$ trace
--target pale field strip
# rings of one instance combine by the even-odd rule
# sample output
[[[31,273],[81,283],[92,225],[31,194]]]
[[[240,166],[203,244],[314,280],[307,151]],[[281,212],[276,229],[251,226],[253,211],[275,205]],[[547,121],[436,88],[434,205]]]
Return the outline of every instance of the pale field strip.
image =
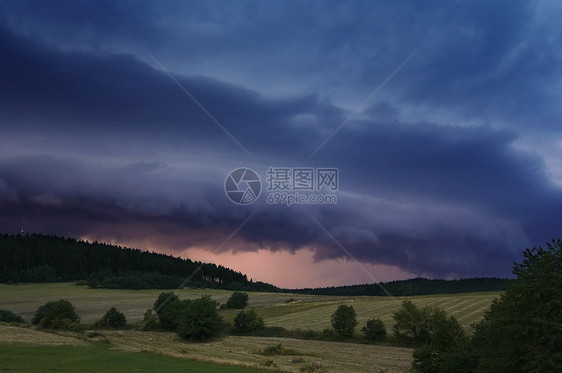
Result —
[[[31,345],[86,345],[87,343],[79,339],[67,336],[63,336],[50,333],[47,333],[29,328],[15,327],[0,324],[0,345],[4,344]]]
[[[116,332],[110,332],[106,333],[111,343],[120,348],[131,351],[148,351],[164,355],[217,363],[255,367],[263,367],[263,362],[272,361],[283,371],[290,372],[298,372],[302,364],[292,363],[293,356],[263,356],[258,353],[268,346],[281,343],[283,347],[293,349],[301,353],[300,357],[306,362],[320,362],[331,372],[346,372],[369,373],[383,371],[390,372],[408,372],[412,358],[412,349],[394,347],[356,344],[279,338],[245,337],[229,336],[217,341],[202,343],[187,343],[173,333],[143,332],[127,331],[122,333]]]
[[[412,359],[412,349],[404,348],[318,341],[307,341],[291,339],[229,336],[215,341],[203,343],[189,343],[180,339],[177,334],[166,332],[143,332],[128,330],[126,331],[102,331],[111,343],[112,348],[132,352],[144,351],[172,357],[229,365],[262,368],[265,361],[274,361],[278,369],[287,372],[298,372],[300,367],[307,362],[319,362],[331,372],[355,372],[362,373],[383,371],[395,373],[407,373]],[[5,345],[78,345],[87,346],[90,342],[84,340],[84,336],[63,335],[26,328],[8,326],[0,324],[0,346]],[[299,357],[303,359],[304,363],[292,363],[294,356],[263,356],[259,354],[265,347],[279,343],[300,353]]]
[[[335,302],[329,305],[319,303],[312,308],[304,309],[278,316],[264,317],[267,325],[272,326],[283,326],[287,328],[321,330],[330,327],[330,317],[339,304],[351,304],[355,308],[360,327],[369,319],[380,316],[389,331],[393,324],[392,314],[400,308],[388,298],[372,297],[353,302]],[[475,295],[461,295],[456,294],[445,296],[441,295],[437,296],[409,297],[403,298],[412,300],[417,306],[438,306],[444,308],[448,314],[455,316],[468,331],[472,323],[479,321],[493,300],[499,294],[495,293],[482,293]]]

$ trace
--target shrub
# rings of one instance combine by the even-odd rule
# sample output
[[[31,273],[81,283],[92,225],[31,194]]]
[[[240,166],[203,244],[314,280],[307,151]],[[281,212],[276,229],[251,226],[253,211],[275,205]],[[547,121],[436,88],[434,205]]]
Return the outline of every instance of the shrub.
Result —
[[[234,320],[235,328],[236,332],[241,334],[245,334],[257,331],[264,328],[264,323],[263,318],[259,317],[253,309],[248,311],[240,311]]]
[[[386,337],[387,333],[386,329],[384,324],[380,318],[374,318],[376,319],[367,320],[366,325],[361,329],[365,336],[367,340],[378,341],[382,340]]]
[[[102,333],[98,331],[91,331],[87,333],[87,337],[89,338],[93,338],[100,337],[105,338],[106,336]]]
[[[277,364],[272,360],[269,360],[262,362],[260,365],[267,367],[277,367]]]
[[[318,337],[318,333],[315,331],[309,328],[304,331],[303,338],[308,340],[309,339],[314,339]]]
[[[80,320],[79,316],[76,314],[74,306],[67,300],[62,299],[55,302],[49,302],[42,306],[40,306],[32,320],[32,324],[37,325],[38,323],[41,327],[53,329],[65,329],[72,330],[77,328],[74,324],[78,324]]]
[[[341,336],[348,338],[353,336],[354,329],[358,324],[355,311],[353,307],[345,305],[340,305],[331,317],[332,326],[336,332]]]
[[[177,331],[178,329],[179,323],[183,313],[188,306],[190,302],[189,300],[181,300],[172,292],[162,292],[154,303],[153,308],[155,310],[161,325],[163,329],[168,330]]]
[[[467,340],[463,327],[453,316],[447,318],[445,312],[434,313],[438,316],[432,322],[433,325],[431,337],[429,343],[419,346],[414,349],[412,367],[415,372],[426,373],[443,372],[450,354],[453,349],[461,344],[465,344]],[[457,368],[454,372],[460,372]]]
[[[562,278],[562,240],[558,239],[548,243],[546,248],[537,247],[523,251],[523,262],[514,265],[513,272],[517,277],[516,281],[492,304],[482,320],[476,327],[472,342],[478,372],[539,372],[543,373],[559,372],[562,365]]]
[[[271,345],[266,347],[260,354],[266,356],[282,355],[285,356],[289,355],[290,356],[297,356],[302,355],[301,353],[293,349],[283,347],[280,343],[275,345]]]
[[[300,373],[301,372],[327,372],[326,368],[324,366],[321,362],[308,362],[299,368]]]
[[[0,321],[8,323],[22,323],[24,322],[21,316],[15,314],[11,311],[7,310],[0,310]]]
[[[159,321],[153,310],[154,309],[147,309],[144,314],[143,320],[144,322],[143,330],[147,331],[157,329],[159,326]]]
[[[284,329],[286,328],[275,326],[264,327],[265,327],[251,334],[255,336],[266,337],[285,337],[291,332]]]
[[[445,311],[437,307],[432,308],[428,307],[419,308],[410,301],[404,301],[400,310],[397,311],[392,315],[396,323],[393,327],[393,332],[398,342],[406,345],[417,346],[430,343],[431,337],[439,323],[446,319],[446,315]]]
[[[248,304],[248,302],[249,298],[247,293],[237,291],[233,293],[232,293],[231,297],[228,300],[226,304],[227,308],[232,309],[241,309],[245,308]]]
[[[96,328],[107,329],[118,329],[126,327],[126,318],[124,314],[120,312],[114,307],[110,308],[102,318],[102,319],[95,323],[94,325]]]
[[[198,299],[190,301],[182,312],[179,322],[179,336],[185,339],[198,340],[209,339],[218,335],[224,328],[224,324],[222,319],[217,310],[218,302],[211,300],[210,296],[206,295]]]
[[[68,331],[77,332],[83,332],[85,328],[82,325],[67,318],[61,318],[55,317],[49,324],[44,318],[39,325],[44,328],[64,330]]]
[[[110,344],[110,340],[102,333],[98,331],[91,331],[86,334],[87,338],[92,339],[99,342],[106,343]]]
[[[322,332],[322,338],[326,340],[332,340],[336,339],[337,336],[335,331],[331,328],[325,328]]]

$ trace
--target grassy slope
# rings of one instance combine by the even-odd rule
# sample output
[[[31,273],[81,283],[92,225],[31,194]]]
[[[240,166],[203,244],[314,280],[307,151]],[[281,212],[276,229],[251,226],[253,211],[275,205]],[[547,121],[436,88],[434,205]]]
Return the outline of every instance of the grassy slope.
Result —
[[[287,372],[298,372],[300,367],[308,362],[320,362],[331,372],[349,372],[366,373],[384,371],[391,373],[407,372],[411,363],[412,349],[344,343],[271,338],[230,336],[206,343],[189,343],[182,340],[175,333],[127,331],[103,331],[110,344],[95,343],[83,336],[67,333],[60,335],[27,328],[13,327],[0,324],[0,371],[60,371],[63,361],[68,370],[61,371],[89,371],[85,368],[94,368],[98,371],[176,371],[187,368],[195,372],[219,371],[223,372],[251,372],[256,371],[239,369],[235,366],[250,368],[263,367],[267,361],[275,363],[275,368]],[[304,362],[300,364],[292,363],[293,356],[265,356],[258,354],[267,346],[279,343],[286,347],[297,351]],[[192,364],[192,360],[216,365],[204,365]],[[170,359],[161,359],[165,355]]]
[[[379,297],[343,297],[266,293],[250,293],[250,307],[255,307],[268,326],[282,326],[288,329],[307,329],[320,330],[329,327],[330,317],[339,304],[350,304],[356,309],[360,325],[371,317],[381,317],[389,329],[392,325],[392,313],[399,308],[401,299],[409,299],[419,305],[441,306],[450,314],[454,315],[466,327],[480,319],[498,293],[468,293],[464,294],[419,296],[399,298]],[[76,286],[70,283],[45,284],[0,285],[0,309],[8,309],[20,315],[27,321],[31,320],[38,307],[46,302],[63,298],[70,300],[75,306],[84,323],[92,323],[101,318],[108,309],[114,306],[126,315],[128,322],[134,323],[142,320],[144,312],[151,307],[161,290],[128,290],[94,289]],[[195,298],[208,293],[221,303],[225,303],[232,292],[220,290],[183,289],[174,291],[182,298]],[[232,320],[237,311],[229,310],[221,312],[227,321]],[[294,298],[294,302],[284,303],[290,298]]]
[[[330,372],[377,372],[384,369],[388,372],[407,372],[410,364],[412,350],[385,346],[375,346],[285,339],[230,336],[214,342],[200,344],[184,343],[175,333],[151,333],[132,331],[106,333],[112,345],[129,352],[150,351],[158,354],[205,361],[256,367],[271,359],[284,371],[298,371],[299,364],[292,364],[290,356],[261,356],[256,352],[271,344],[282,343],[284,347],[292,348],[304,354],[305,361],[320,361],[328,367]],[[288,329],[294,328],[321,330],[329,326],[330,316],[339,304],[352,304],[356,310],[361,327],[366,319],[378,316],[385,321],[389,330],[392,325],[392,313],[399,308],[401,299],[409,299],[420,305],[438,305],[457,317],[465,327],[479,320],[498,293],[484,293],[422,296],[395,299],[386,297],[340,297],[266,293],[250,293],[250,306],[255,308],[269,326],[282,326]],[[126,314],[129,323],[140,321],[145,310],[151,307],[161,290],[126,290],[90,289],[67,283],[51,284],[0,285],[0,309],[7,309],[23,316],[28,322],[38,307],[48,301],[64,298],[73,302],[84,323],[92,323],[101,317],[113,305]],[[175,292],[182,298],[195,298],[207,293],[222,303],[226,302],[231,291],[183,289]],[[28,333],[43,333],[17,327],[24,333],[15,337],[19,342],[29,338],[35,344],[44,337]],[[14,333],[5,326],[0,326],[0,344],[11,343],[6,335]],[[238,311],[226,310],[221,312],[227,321],[231,320]],[[79,347],[86,348],[79,343],[91,345],[81,340],[75,340]],[[107,353],[100,350],[88,352],[94,355]],[[44,352],[28,350],[41,357]],[[135,359],[142,354],[138,354],[127,358]],[[285,303],[289,298],[294,298],[293,302]]]
[[[266,307],[258,311],[264,318],[268,326],[283,326],[287,328],[295,328],[319,330],[330,327],[330,317],[339,304],[345,304],[352,305],[356,311],[359,325],[363,325],[369,318],[380,317],[384,322],[389,331],[393,324],[392,314],[399,308],[402,299],[410,299],[416,304],[424,306],[439,306],[445,309],[447,313],[456,317],[466,329],[470,329],[470,325],[480,320],[484,313],[489,307],[492,301],[498,294],[494,293],[470,293],[466,294],[420,296],[391,299],[378,297],[360,297],[352,299],[342,299],[309,303],[299,303]]]

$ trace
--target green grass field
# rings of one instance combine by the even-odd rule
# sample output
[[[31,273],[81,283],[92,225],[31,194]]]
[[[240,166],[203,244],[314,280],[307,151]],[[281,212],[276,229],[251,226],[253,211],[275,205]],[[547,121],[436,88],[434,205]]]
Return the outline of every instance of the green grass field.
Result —
[[[242,367],[220,365],[159,355],[147,352],[131,352],[113,349],[108,345],[97,343],[92,343],[80,346],[62,345],[25,346],[21,345],[0,345],[0,358],[1,364],[0,371],[7,372],[101,372],[179,372],[202,373],[222,372],[233,373],[257,373],[266,371]]]
[[[48,361],[49,356],[60,356],[59,360],[79,364],[106,358],[113,370],[120,371],[122,361],[128,362],[130,367],[150,367],[150,371],[188,369],[193,372],[220,371],[230,372],[233,367],[259,368],[268,363],[280,371],[299,372],[299,364],[292,363],[290,356],[263,356],[257,353],[266,346],[281,343],[286,347],[299,351],[306,362],[319,361],[326,367],[328,372],[408,372],[411,363],[412,349],[387,346],[276,338],[228,336],[208,343],[188,343],[180,339],[175,333],[130,331],[104,332],[112,348],[100,347],[83,335],[58,335],[28,328],[14,328],[0,325],[0,343],[2,354],[8,346],[11,355],[0,355],[3,361],[5,356],[14,356],[9,362],[10,370],[29,370],[18,364],[30,364],[23,356],[35,357],[53,371],[62,371]],[[392,315],[400,306],[401,300],[408,299],[419,305],[439,306],[458,319],[470,333],[470,324],[480,320],[492,301],[500,293],[476,293],[406,297],[402,298],[378,297],[341,297],[270,293],[249,293],[250,304],[264,320],[267,326],[281,326],[287,329],[309,329],[320,331],[330,326],[330,316],[340,304],[352,305],[357,313],[359,324],[356,333],[368,318],[381,317],[390,332],[393,323]],[[39,306],[47,302],[63,298],[73,302],[83,323],[94,323],[111,307],[115,307],[125,314],[129,323],[140,323],[146,309],[151,308],[161,290],[125,290],[93,289],[68,283],[45,284],[0,285],[0,309],[11,310],[29,322]],[[174,292],[182,299],[199,297],[205,293],[221,303],[225,303],[232,292],[219,290],[183,289]],[[220,310],[226,321],[231,321],[238,311],[234,310]],[[191,359],[214,364],[228,364],[224,366],[193,365]],[[73,351],[84,356],[83,360],[73,360]],[[113,369],[112,360],[117,368]]]

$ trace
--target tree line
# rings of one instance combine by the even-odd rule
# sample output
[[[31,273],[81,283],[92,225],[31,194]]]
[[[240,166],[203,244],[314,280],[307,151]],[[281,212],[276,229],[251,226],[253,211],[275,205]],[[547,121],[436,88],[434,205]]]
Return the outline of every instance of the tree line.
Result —
[[[246,275],[228,268],[210,263],[203,263],[163,254],[96,242],[89,242],[51,235],[5,235],[0,235],[0,283],[79,281],[92,287],[140,289],[152,288],[165,289],[176,288],[181,285],[187,276],[193,275],[189,282],[183,285],[194,287],[202,287],[234,290],[277,291],[277,287],[266,283],[249,280]]]
[[[360,296],[388,296],[382,287],[394,296],[424,295],[490,291],[504,291],[514,280],[497,278],[479,278],[452,280],[434,280],[419,278],[384,283],[307,289],[282,289],[267,283],[249,280],[246,275],[228,268],[210,263],[203,263],[163,254],[96,242],[89,242],[51,235],[30,234],[32,235],[0,235],[0,283],[79,281],[79,283],[95,288],[146,289],[175,289],[181,285],[196,288],[215,288],[231,290],[285,292],[319,295]],[[186,277],[196,272],[187,283],[183,283]]]
[[[387,282],[383,282],[379,284],[368,284],[344,286],[319,288],[295,289],[289,291],[294,293],[317,295],[358,296],[387,296],[388,294],[382,289],[384,288],[393,296],[403,296],[462,293],[473,292],[500,291],[506,290],[513,282],[513,279],[495,278],[476,278],[447,280],[437,279],[415,278],[413,279],[402,280]]]

